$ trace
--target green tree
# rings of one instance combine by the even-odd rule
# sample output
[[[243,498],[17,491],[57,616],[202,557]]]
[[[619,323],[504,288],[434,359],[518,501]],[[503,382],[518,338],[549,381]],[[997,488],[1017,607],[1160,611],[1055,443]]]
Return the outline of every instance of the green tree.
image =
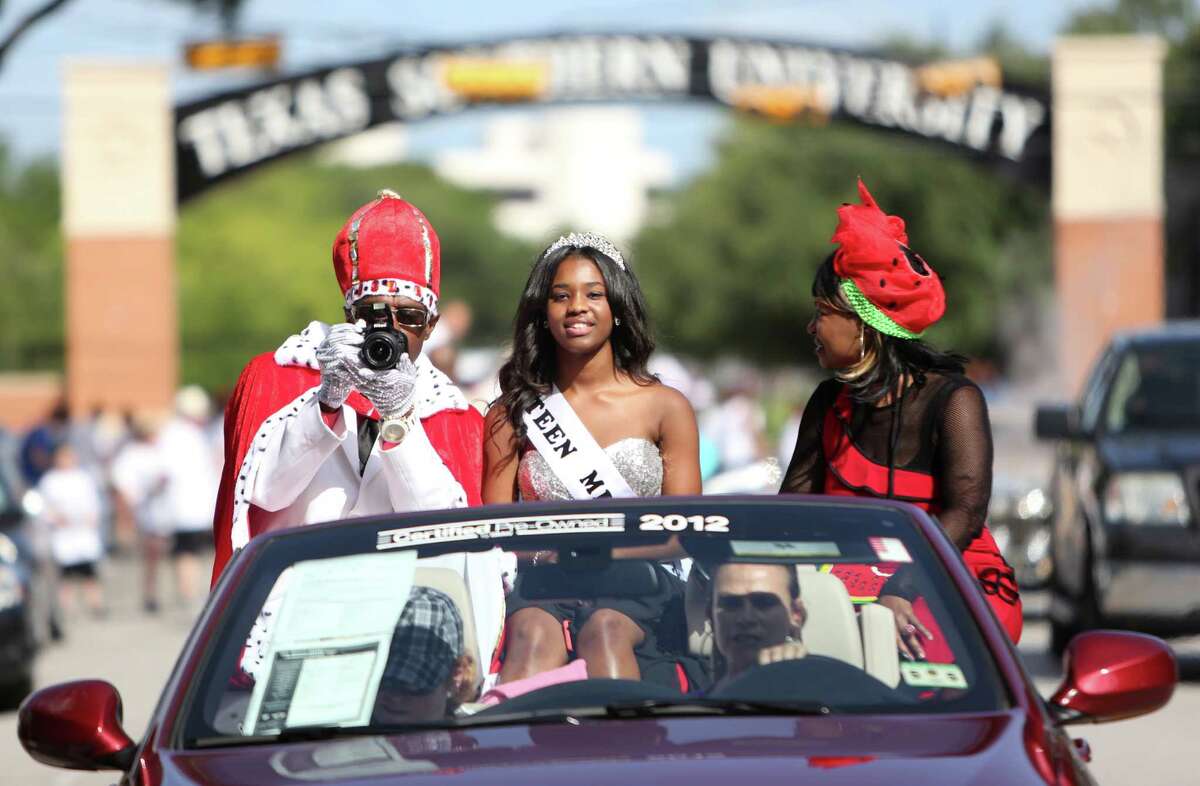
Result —
[[[1072,15],[1066,26],[1066,31],[1073,34],[1110,34],[1151,33],[1160,35],[1171,41],[1177,41],[1187,36],[1196,18],[1195,0],[1117,0],[1111,3],[1097,3],[1081,9]]]
[[[1009,181],[986,168],[917,141],[841,125],[825,128],[779,125],[751,118],[738,118],[720,143],[717,164],[668,202],[666,220],[644,230],[637,240],[635,265],[648,293],[664,344],[700,356],[736,355],[763,362],[793,362],[811,359],[811,345],[803,331],[811,313],[811,281],[817,266],[834,248],[828,241],[836,225],[836,205],[857,199],[854,176],[861,175],[884,210],[906,218],[911,243],[945,279],[949,305],[946,318],[929,333],[934,342],[1003,361],[1005,350],[998,327],[1007,314],[1006,304],[1026,290],[1042,289],[1050,279],[1046,194]]]
[[[61,370],[63,360],[62,244],[59,229],[59,189],[57,169],[50,161],[37,161],[20,167],[14,163],[6,147],[0,144],[0,277],[5,283],[0,289],[0,309],[5,315],[4,330],[0,332],[0,370]]]
[[[979,52],[995,58],[1000,64],[1005,82],[1015,82],[1025,85],[1042,85],[1048,87],[1050,79],[1050,65],[1048,57],[1030,50],[1004,19],[997,19],[988,26],[980,37],[976,47]]]
[[[440,235],[442,264],[441,299],[464,298],[475,313],[473,340],[499,342],[508,336],[515,305],[536,250],[502,236],[491,227],[492,202],[488,196],[448,185],[423,165],[407,164],[367,169],[322,165],[309,156],[276,164],[254,175],[216,189],[183,208],[177,237],[184,379],[214,389],[231,387],[243,365],[255,354],[276,348],[287,336],[300,330],[311,320],[341,320],[341,297],[332,271],[331,248],[334,237],[350,213],[385,187],[394,189],[420,207]]]

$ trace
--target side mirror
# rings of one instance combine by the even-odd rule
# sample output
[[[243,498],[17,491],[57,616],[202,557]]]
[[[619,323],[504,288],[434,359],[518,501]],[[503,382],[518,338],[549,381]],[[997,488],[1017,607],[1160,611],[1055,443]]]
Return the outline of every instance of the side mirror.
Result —
[[[116,688],[108,682],[97,680],[83,680],[55,685],[35,692],[22,703],[18,715],[18,736],[23,747],[36,761],[52,766],[73,769],[91,770],[110,769],[127,770],[133,762],[136,746],[122,728],[122,702]]]
[[[1158,637],[1129,632],[1101,630],[1082,633],[1071,640],[1064,655],[1066,675],[1063,683],[1050,700],[1050,705],[1060,724],[1113,721],[1149,713],[1165,705],[1171,697],[1178,679],[1178,667],[1172,650]]]
[[[1076,406],[1072,404],[1057,403],[1040,405],[1036,408],[1034,428],[1035,436],[1042,440],[1065,440],[1076,439],[1083,436],[1079,425],[1078,411]]]

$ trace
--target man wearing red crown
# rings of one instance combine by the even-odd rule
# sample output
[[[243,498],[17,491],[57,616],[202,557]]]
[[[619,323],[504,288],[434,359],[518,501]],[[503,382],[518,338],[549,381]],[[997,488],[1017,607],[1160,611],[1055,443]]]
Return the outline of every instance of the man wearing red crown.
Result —
[[[436,324],[440,276],[440,244],[434,229],[418,208],[386,189],[377,198],[353,213],[335,238],[332,251],[335,274],[343,294],[346,322],[332,326],[315,321],[274,351],[257,356],[243,370],[225,414],[225,463],[214,519],[215,557],[213,583],[237,549],[262,532],[345,518],[480,504],[483,419],[452,382],[421,353]],[[438,566],[457,570],[471,590],[478,643],[477,662],[490,663],[504,617],[503,574],[513,559],[496,548],[490,552],[432,558]],[[364,363],[362,349],[366,324],[382,317],[385,309],[393,328],[403,333],[408,348],[392,369],[372,369]],[[243,667],[253,673],[261,661],[261,644],[269,635],[269,621],[262,616],[250,636]],[[278,602],[283,582],[273,590],[268,606]]]
[[[440,248],[437,234],[420,210],[391,191],[383,191],[378,198],[357,210],[340,230],[333,245],[333,264],[345,301],[346,322],[332,326],[314,321],[272,353],[259,354],[244,369],[225,413],[225,464],[214,522],[215,554],[214,583],[234,551],[257,534],[271,530],[348,517],[480,504],[482,418],[457,388],[420,353],[436,324],[440,274]],[[409,347],[394,369],[372,370],[362,361],[363,324],[374,304],[384,304]]]

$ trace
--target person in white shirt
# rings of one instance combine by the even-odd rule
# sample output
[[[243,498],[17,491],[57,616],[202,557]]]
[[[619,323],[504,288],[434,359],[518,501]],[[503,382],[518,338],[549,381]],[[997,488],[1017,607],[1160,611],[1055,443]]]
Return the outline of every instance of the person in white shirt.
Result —
[[[69,614],[74,608],[73,594],[77,584],[89,609],[95,615],[104,614],[104,599],[98,573],[98,564],[104,555],[101,527],[102,502],[93,477],[79,466],[74,449],[68,443],[62,443],[54,449],[51,468],[42,476],[36,487],[44,506],[39,517],[41,525],[48,529],[51,554],[60,571],[60,607]]]
[[[720,471],[725,472],[738,469],[754,463],[768,455],[764,435],[764,419],[761,408],[751,393],[749,385],[740,384],[725,391],[726,395],[718,406],[703,417],[700,429],[718,446],[720,458]]]
[[[129,440],[115,456],[111,471],[111,480],[116,492],[118,502],[128,510],[135,524],[142,558],[142,599],[144,611],[155,614],[159,608],[158,567],[170,543],[172,525],[166,500],[168,479],[165,461],[156,442],[160,419],[144,414],[131,419]]]
[[[179,598],[186,604],[193,603],[200,591],[200,555],[208,553],[212,547],[211,516],[216,500],[220,469],[212,461],[211,444],[206,430],[209,402],[203,390],[195,386],[187,386],[176,394],[176,414],[158,433],[156,444],[163,461],[166,481],[165,508],[172,527],[172,554]]]

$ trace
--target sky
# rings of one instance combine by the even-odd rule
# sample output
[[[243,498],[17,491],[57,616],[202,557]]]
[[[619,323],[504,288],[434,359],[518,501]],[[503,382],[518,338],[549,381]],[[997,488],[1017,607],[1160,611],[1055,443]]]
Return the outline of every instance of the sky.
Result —
[[[1033,50],[1048,52],[1056,32],[1073,11],[1095,0],[789,0],[571,0],[565,3],[528,0],[405,3],[362,0],[246,0],[239,22],[243,33],[278,33],[283,40],[284,72],[386,55],[399,45],[472,40],[530,33],[643,31],[756,34],[849,48],[869,48],[896,34],[941,43],[954,51],[968,52],[988,27],[1000,19]],[[72,0],[61,10],[37,26],[16,45],[0,70],[0,139],[20,159],[57,154],[61,121],[61,64],[72,59],[154,60],[171,64],[174,95],[182,102],[256,79],[243,76],[189,73],[180,62],[184,41],[214,37],[220,29],[216,19],[175,0]],[[724,114],[713,107],[644,108],[647,145],[670,152],[680,177],[705,166]],[[411,129],[410,153],[420,159],[448,146],[477,145],[487,114],[469,113],[463,116],[428,121]],[[0,15],[0,35],[45,0],[7,0]]]

